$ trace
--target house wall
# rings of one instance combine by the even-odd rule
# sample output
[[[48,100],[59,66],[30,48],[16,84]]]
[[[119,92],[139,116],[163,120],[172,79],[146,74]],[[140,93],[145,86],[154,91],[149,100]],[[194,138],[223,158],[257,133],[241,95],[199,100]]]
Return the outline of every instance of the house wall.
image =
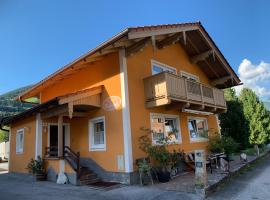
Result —
[[[151,63],[151,59],[168,65],[177,69],[178,74],[182,70],[195,75],[198,76],[201,83],[209,84],[209,80],[202,70],[195,64],[191,64],[187,55],[182,47],[178,44],[174,44],[164,48],[164,49],[154,51],[151,45],[147,45],[143,50],[127,58],[128,80],[129,91],[130,110],[131,122],[133,157],[134,160],[146,155],[139,149],[138,138],[145,133],[140,130],[141,127],[150,128],[150,113],[158,113],[178,115],[180,119],[180,128],[182,139],[182,143],[178,145],[171,145],[170,148],[181,149],[185,151],[191,151],[195,149],[207,149],[207,142],[190,142],[188,128],[187,116],[192,116],[207,118],[209,131],[212,133],[219,131],[215,114],[210,116],[189,114],[174,110],[169,110],[163,107],[154,108],[150,109],[146,109],[144,102],[144,91],[143,78],[147,77],[152,75]]]
[[[91,111],[87,117],[81,118],[74,118],[71,120],[65,117],[64,122],[70,123],[71,149],[75,151],[80,151],[82,157],[92,158],[96,163],[108,171],[114,172],[118,172],[117,155],[124,155],[123,144],[122,115],[121,106],[113,110],[109,111],[104,109],[104,107]],[[94,86],[104,85],[104,91],[102,94],[102,102],[111,96],[116,96],[121,98],[120,73],[119,58],[118,53],[107,55],[103,60],[102,60],[87,64],[87,67],[83,68],[72,75],[41,91],[41,102],[45,102],[55,97],[87,88],[96,87]],[[90,119],[105,116],[106,140],[106,151],[89,151],[89,142],[88,123]],[[43,139],[43,145],[47,146],[47,133],[42,134],[46,139]],[[57,123],[57,119],[51,119],[46,122],[53,122]]]
[[[36,124],[35,117],[30,117],[12,124],[11,126],[10,145],[10,152],[9,167],[9,171],[12,172],[26,173],[28,172],[26,168],[31,158],[35,158],[35,144]],[[24,128],[24,138],[23,153],[17,154],[16,153],[16,136],[17,130],[21,129]]]

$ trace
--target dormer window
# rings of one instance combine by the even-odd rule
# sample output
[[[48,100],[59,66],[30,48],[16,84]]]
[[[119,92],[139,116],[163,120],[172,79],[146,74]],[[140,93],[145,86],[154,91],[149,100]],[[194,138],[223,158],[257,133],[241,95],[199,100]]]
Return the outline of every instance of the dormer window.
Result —
[[[172,67],[162,63],[152,60],[151,59],[152,71],[152,75],[154,75],[165,71],[175,74],[177,74],[176,69],[177,68]]]
[[[199,82],[199,77],[190,73],[183,71],[180,72],[181,77],[187,78],[187,79],[195,82]]]

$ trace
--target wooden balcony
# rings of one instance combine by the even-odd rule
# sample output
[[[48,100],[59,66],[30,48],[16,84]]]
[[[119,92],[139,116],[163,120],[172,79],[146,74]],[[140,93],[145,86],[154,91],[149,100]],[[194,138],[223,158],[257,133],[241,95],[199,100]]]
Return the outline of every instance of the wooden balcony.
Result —
[[[192,81],[174,74],[167,72],[164,72],[148,77],[144,79],[145,101],[147,108],[151,108],[159,106],[166,105],[173,106],[180,109],[184,108],[188,109],[218,113],[226,112],[226,103],[223,91],[213,87],[211,87],[201,83]]]

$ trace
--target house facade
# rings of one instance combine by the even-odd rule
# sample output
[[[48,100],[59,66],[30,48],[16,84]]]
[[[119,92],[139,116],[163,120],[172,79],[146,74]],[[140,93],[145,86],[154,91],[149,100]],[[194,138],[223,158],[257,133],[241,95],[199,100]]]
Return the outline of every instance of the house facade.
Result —
[[[1,126],[10,125],[10,150],[9,171],[17,173],[27,173],[26,167],[31,158],[41,157],[46,159],[49,180],[55,180],[58,173],[62,172],[66,173],[71,183],[77,183],[86,167],[89,172],[96,174],[92,179],[85,182],[93,182],[98,179],[128,183],[136,182],[136,159],[146,156],[140,149],[138,140],[141,135],[146,133],[140,128],[144,127],[149,129],[154,146],[159,138],[170,136],[171,140],[171,148],[180,149],[186,152],[202,149],[207,150],[208,140],[205,135],[219,134],[218,113],[226,112],[226,104],[222,89],[241,84],[239,79],[213,41],[200,23],[186,23],[128,28],[118,34],[38,83],[18,97],[18,101],[27,101],[28,98],[35,97],[39,98],[40,103],[33,108],[13,117],[1,119]]]

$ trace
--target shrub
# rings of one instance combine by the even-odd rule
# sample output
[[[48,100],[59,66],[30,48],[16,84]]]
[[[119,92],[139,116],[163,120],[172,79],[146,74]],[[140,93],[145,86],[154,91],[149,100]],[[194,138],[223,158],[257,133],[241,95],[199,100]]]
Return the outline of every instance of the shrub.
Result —
[[[209,141],[209,150],[214,153],[219,153],[223,152],[228,156],[237,151],[238,149],[239,144],[235,142],[233,138],[229,136],[224,136],[220,137],[218,136],[214,136],[216,137],[211,137]]]
[[[44,174],[45,172],[45,164],[44,159],[43,161],[39,155],[37,159],[38,160],[35,160],[32,158],[27,166],[27,168],[25,168],[29,171],[28,172],[34,175],[39,174]]]

